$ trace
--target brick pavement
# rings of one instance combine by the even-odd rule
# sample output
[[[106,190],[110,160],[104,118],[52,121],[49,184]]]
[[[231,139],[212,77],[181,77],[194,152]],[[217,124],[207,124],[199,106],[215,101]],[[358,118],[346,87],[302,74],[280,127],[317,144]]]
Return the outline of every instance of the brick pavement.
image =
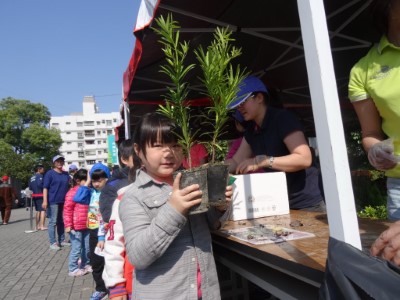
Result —
[[[89,299],[94,289],[94,282],[90,273],[82,277],[68,277],[68,263],[69,247],[63,249],[59,251],[50,251],[47,231],[40,231],[32,233],[25,233],[25,230],[30,230],[30,213],[23,208],[12,210],[10,221],[8,225],[0,225],[0,299],[15,300],[27,299],[30,300],[41,300],[45,299],[50,300],[72,300]]]

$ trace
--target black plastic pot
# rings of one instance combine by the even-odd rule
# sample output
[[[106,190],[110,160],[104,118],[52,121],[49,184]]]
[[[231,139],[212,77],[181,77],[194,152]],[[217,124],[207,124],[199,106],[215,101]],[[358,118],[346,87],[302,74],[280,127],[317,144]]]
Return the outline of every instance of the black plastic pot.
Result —
[[[222,163],[218,163],[216,164],[209,164],[207,172],[207,181],[208,189],[209,205],[212,206],[217,206],[222,205],[226,203],[226,198],[225,193],[229,178],[229,165]]]
[[[207,169],[202,167],[189,170],[181,170],[175,173],[174,178],[178,173],[182,173],[182,176],[180,180],[180,189],[182,189],[193,184],[199,184],[199,188],[202,192],[202,200],[200,204],[195,206],[190,210],[189,214],[194,214],[203,213],[207,211],[209,206],[208,190],[207,183]]]

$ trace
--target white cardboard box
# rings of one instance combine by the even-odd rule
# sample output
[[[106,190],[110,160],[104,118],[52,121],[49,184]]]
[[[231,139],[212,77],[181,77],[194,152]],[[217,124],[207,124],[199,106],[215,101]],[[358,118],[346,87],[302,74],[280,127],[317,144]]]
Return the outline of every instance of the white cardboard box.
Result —
[[[233,184],[233,195],[230,219],[235,221],[240,220],[258,218],[268,216],[289,214],[289,205],[287,189],[286,177],[284,172],[272,172],[270,173],[258,173],[242,175],[235,175],[236,180]]]

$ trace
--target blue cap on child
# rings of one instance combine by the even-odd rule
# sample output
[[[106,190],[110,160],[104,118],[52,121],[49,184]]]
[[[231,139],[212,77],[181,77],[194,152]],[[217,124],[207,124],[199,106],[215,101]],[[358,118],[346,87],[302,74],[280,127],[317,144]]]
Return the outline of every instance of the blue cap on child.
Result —
[[[110,171],[109,168],[101,163],[97,163],[93,165],[91,169],[89,174],[90,174],[91,177],[93,173],[93,172],[97,170],[102,170],[106,173],[107,177],[108,178],[109,178],[111,174],[110,175]]]

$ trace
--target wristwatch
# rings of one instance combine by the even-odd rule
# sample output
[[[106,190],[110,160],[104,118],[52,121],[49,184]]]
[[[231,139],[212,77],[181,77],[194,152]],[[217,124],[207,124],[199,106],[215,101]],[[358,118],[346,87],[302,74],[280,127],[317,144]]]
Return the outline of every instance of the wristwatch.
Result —
[[[274,160],[274,156],[269,156],[269,163],[268,168],[272,169],[272,167]]]
[[[261,155],[257,155],[255,158],[255,164],[260,167],[261,167],[260,164],[266,160],[267,158],[268,160],[268,168],[272,169],[272,167],[274,160],[274,156]]]

